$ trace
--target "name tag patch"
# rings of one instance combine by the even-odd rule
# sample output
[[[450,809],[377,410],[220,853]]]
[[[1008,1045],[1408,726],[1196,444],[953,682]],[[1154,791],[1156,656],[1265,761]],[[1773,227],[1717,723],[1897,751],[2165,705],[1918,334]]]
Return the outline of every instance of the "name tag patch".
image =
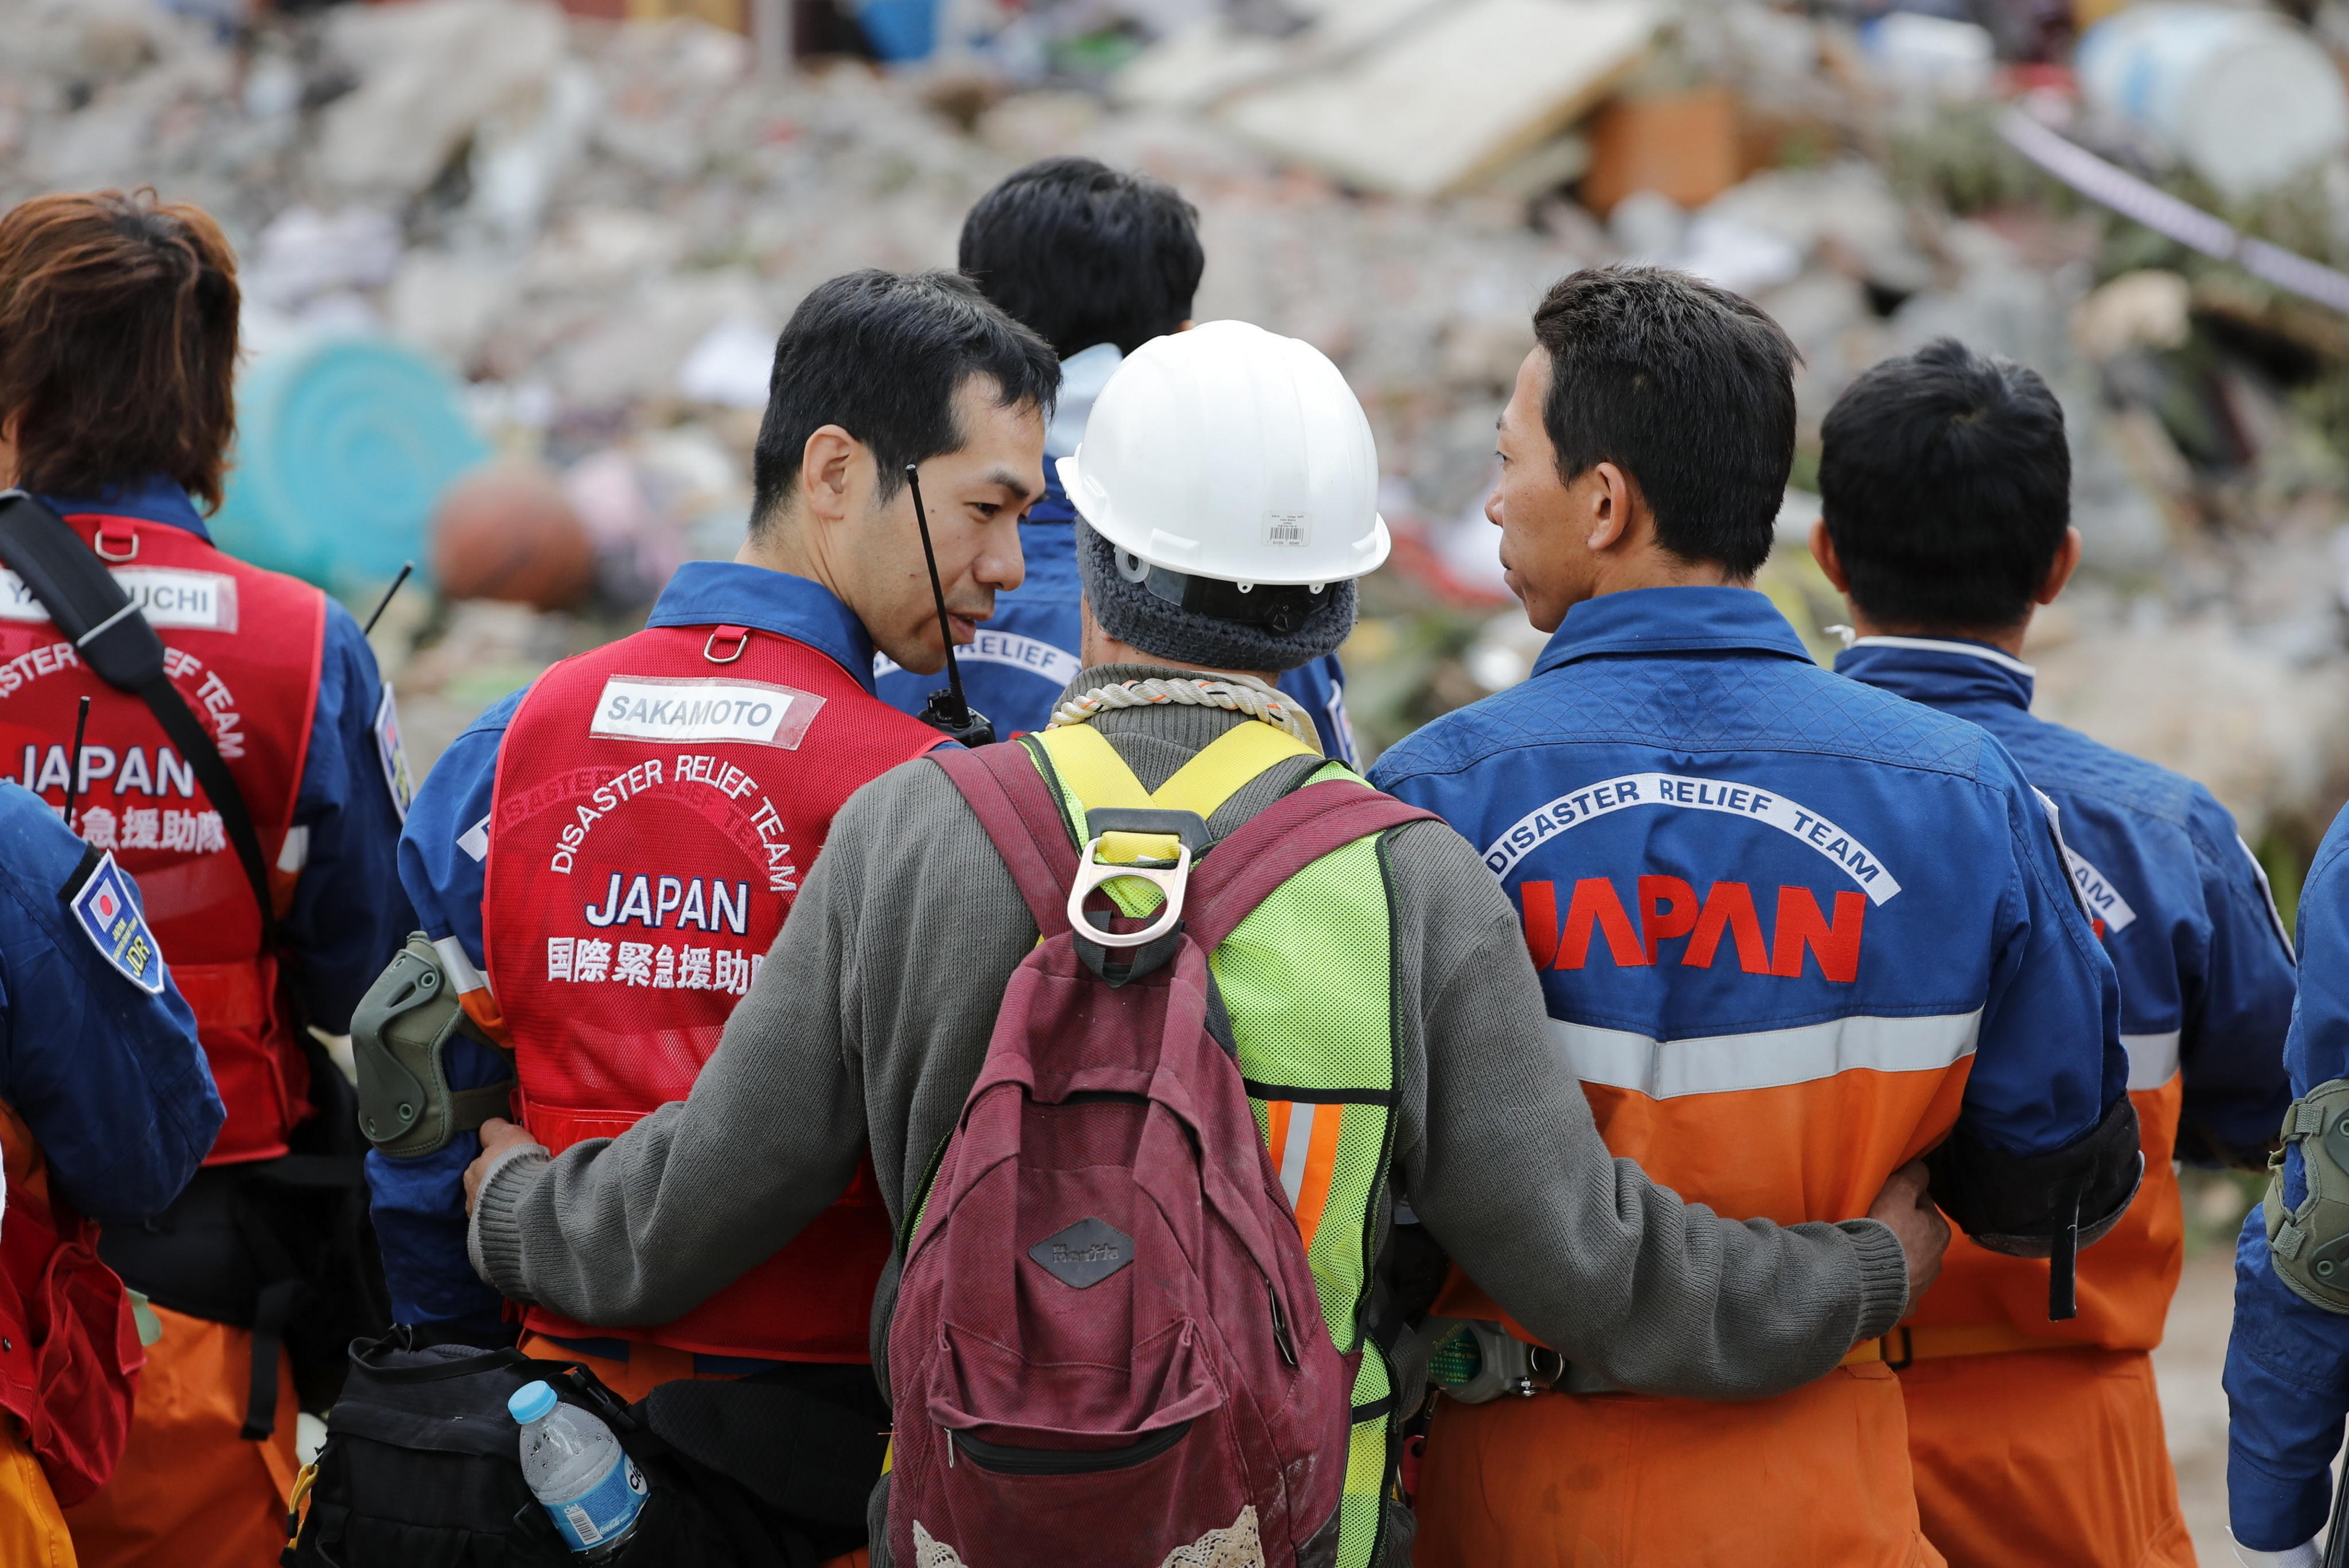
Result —
[[[150,993],[160,993],[165,984],[165,969],[159,947],[140,909],[129,876],[105,853],[78,890],[71,895],[67,904],[76,922],[111,966]]]
[[[171,568],[131,566],[113,569],[112,576],[150,624],[157,628],[193,629],[233,633],[238,629],[238,606],[235,579],[223,574]],[[46,624],[52,618],[16,574],[0,569],[0,620]]]
[[[594,737],[668,742],[732,741],[796,750],[825,699],[771,683],[738,680],[615,676],[608,678],[595,708],[589,733]]]
[[[2104,933],[2116,932],[2128,927],[2136,918],[2134,910],[2105,875],[2059,837],[2067,867],[2081,900],[2093,920],[2099,923]]]
[[[371,727],[386,783],[400,820],[405,823],[414,794],[414,785],[398,724],[393,687],[386,680]]]

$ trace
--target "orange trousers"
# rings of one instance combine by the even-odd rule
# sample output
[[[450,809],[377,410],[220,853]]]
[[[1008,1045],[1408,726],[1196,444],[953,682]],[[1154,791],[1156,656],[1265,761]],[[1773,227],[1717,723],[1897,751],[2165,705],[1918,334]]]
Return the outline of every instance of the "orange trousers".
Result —
[[[1916,1489],[1926,1533],[1954,1568],[2194,1568],[2197,1561],[2181,1510],[2148,1353],[2080,1347],[1921,1359],[1899,1373],[1906,1397]]]
[[[517,1346],[523,1354],[537,1358],[576,1361],[594,1372],[605,1386],[627,1403],[636,1403],[663,1383],[691,1377],[719,1377],[724,1375],[696,1373],[691,1353],[641,1342],[631,1344],[628,1359],[621,1360],[581,1353],[532,1332],[523,1334]],[[849,1554],[826,1561],[819,1568],[868,1568],[868,1550],[861,1547]]]
[[[1814,1384],[1766,1401],[1730,1404],[1630,1395],[1512,1397],[1476,1406],[1442,1403],[1429,1434],[1419,1493],[1415,1568],[1943,1568],[1943,1560],[1921,1534],[1910,1482],[1900,1384],[1881,1363],[1839,1368]]]
[[[187,1316],[156,1304],[163,1336],[148,1349],[126,1451],[107,1488],[66,1513],[81,1568],[270,1568],[286,1543],[285,1511],[298,1468],[295,1451],[297,1407],[290,1364],[281,1349],[275,1431],[264,1441],[239,1438],[248,1398],[252,1337],[247,1331]]]
[[[7,1417],[0,1415],[0,1563],[9,1568],[76,1568],[77,1555],[67,1528],[39,1463]]]

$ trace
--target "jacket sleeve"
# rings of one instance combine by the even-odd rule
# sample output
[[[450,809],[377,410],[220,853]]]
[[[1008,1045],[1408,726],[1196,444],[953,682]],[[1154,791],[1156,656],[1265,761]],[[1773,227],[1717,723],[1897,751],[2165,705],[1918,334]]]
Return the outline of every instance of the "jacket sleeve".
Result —
[[[2115,971],[2077,898],[2064,865],[2054,808],[2026,784],[2001,748],[1991,760],[2005,802],[2013,859],[1974,1062],[1956,1128],[1930,1157],[1935,1199],[1970,1236],[1996,1251],[2039,1257],[2076,1218],[2081,1245],[2101,1236],[2128,1206],[2141,1171],[2135,1112],[2126,1095],[2128,1059],[2119,1038],[2118,987]]]
[[[294,961],[294,978],[313,1023],[331,1033],[347,1033],[352,1009],[413,927],[396,865],[402,810],[392,791],[384,745],[397,742],[398,729],[371,652],[348,612],[329,599],[319,690],[294,815],[295,840],[279,864],[294,861],[300,872],[282,936]]]
[[[2257,1550],[2283,1551],[2312,1539],[2323,1524],[2330,1501],[2330,1462],[2342,1443],[2344,1415],[2349,1413],[2349,1316],[2326,1313],[2299,1297],[2276,1274],[2270,1261],[2261,1210],[2252,1210],[2238,1245],[2236,1308],[2223,1377],[2230,1408],[2228,1486],[2231,1528],[2238,1541]],[[2302,890],[2298,920],[2302,982],[2284,1053],[2294,1095],[2349,1074],[2349,812],[2344,812],[2325,836]],[[2306,1197],[2296,1149],[2286,1171],[2285,1201],[2293,1205]]]
[[[83,1213],[103,1221],[137,1220],[159,1213],[176,1199],[212,1147],[225,1115],[196,1035],[193,1015],[172,982],[153,996],[115,969],[69,920],[61,892],[81,860],[84,846],[36,798],[9,784],[0,786],[0,1098],[23,1117],[45,1155],[62,1195]]]
[[[1829,1371],[1856,1342],[1889,1331],[1906,1307],[1906,1262],[1890,1230],[1871,1220],[1783,1228],[1764,1220],[1731,1221],[1651,1182],[1634,1162],[1611,1158],[1593,1121],[1584,1090],[1554,1044],[1542,992],[1508,898],[1467,844],[1448,829],[1428,824],[1403,828],[1391,844],[1397,923],[1398,985],[1421,1041],[1407,1051],[1397,1161],[1418,1219],[1469,1275],[1537,1337],[1613,1382],[1645,1391],[1708,1397],[1756,1397],[1796,1386]]]
[[[2219,803],[2205,796],[2189,820],[2209,929],[2208,943],[2186,978],[2185,1012],[2179,1055],[2184,1085],[2178,1153],[2193,1163],[2261,1170],[2291,1093],[2282,1057],[2298,980],[2292,948],[2275,909],[2264,872]]]
[[[367,1159],[373,1220],[398,1323],[450,1325],[476,1338],[502,1337],[500,1296],[481,1281],[468,1262],[461,1176],[480,1150],[478,1134],[462,1131],[437,1154],[405,1159],[370,1151]],[[437,940],[453,937],[475,971],[482,964],[481,912],[487,818],[500,744],[520,693],[495,706],[450,746],[419,791],[398,841],[398,866],[405,894],[426,934]],[[462,1037],[453,1043],[446,1061],[453,1089],[498,1083],[509,1071],[502,1059]]]

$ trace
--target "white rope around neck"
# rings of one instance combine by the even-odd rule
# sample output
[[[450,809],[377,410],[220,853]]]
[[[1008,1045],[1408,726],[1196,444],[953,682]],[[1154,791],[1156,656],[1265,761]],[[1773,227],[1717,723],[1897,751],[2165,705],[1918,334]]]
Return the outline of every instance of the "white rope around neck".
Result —
[[[1062,701],[1053,711],[1050,727],[1088,722],[1105,710],[1147,708],[1169,703],[1225,709],[1275,726],[1318,751],[1320,746],[1317,730],[1292,698],[1253,676],[1235,676],[1184,680],[1145,679],[1096,688]]]

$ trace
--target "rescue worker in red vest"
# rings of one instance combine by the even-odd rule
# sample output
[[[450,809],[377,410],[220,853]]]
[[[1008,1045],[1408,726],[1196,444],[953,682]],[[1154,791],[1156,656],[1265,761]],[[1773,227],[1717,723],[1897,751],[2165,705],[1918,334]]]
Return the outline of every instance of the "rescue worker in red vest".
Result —
[[[304,1023],[336,1033],[410,921],[395,866],[406,778],[389,694],[350,615],[316,588],[236,560],[212,545],[197,504],[218,504],[233,429],[239,298],[233,254],[216,225],[198,208],[103,192],[36,197],[0,218],[0,471],[43,499],[106,561],[164,641],[166,677],[233,784],[220,799],[198,774],[212,764],[171,737],[146,701],[107,685],[84,665],[18,576],[0,577],[0,768],[58,806],[77,788],[76,831],[140,879],[155,934],[193,1014],[227,1117],[194,1183],[150,1226],[109,1228],[104,1253],[129,1284],[153,1298],[162,1334],[150,1350],[129,1447],[109,1487],[70,1514],[84,1568],[200,1568],[267,1561],[282,1545],[285,1502],[295,1478],[295,1388],[279,1333],[336,1314],[239,1236],[251,1183],[309,1138],[341,1136],[347,1115],[313,1116],[341,1085]],[[348,1214],[352,1256],[360,1249],[357,1161],[349,1161]],[[82,699],[91,707],[78,762],[67,759]]]
[[[37,796],[0,781],[0,1560],[3,1563],[71,1568],[77,1558],[59,1504],[78,1501],[105,1482],[122,1449],[143,1354],[128,1293],[91,1250],[98,1221],[134,1222],[167,1209],[196,1170],[223,1119],[189,1011],[145,923],[137,889],[109,857],[77,840]]]
[[[2261,870],[2225,809],[2199,784],[2030,713],[2033,672],[2019,658],[2035,607],[2059,595],[2080,557],[2080,533],[2068,525],[2071,470],[2062,408],[2036,373],[1945,339],[1860,376],[1826,416],[1820,476],[1826,518],[1813,528],[1812,553],[1848,602],[1857,638],[1836,663],[1838,672],[1985,727],[2059,809],[2070,870],[2120,975],[2121,1025],[2145,1162],[2145,1187],[2119,1225],[2080,1262],[2079,1316],[2049,1323],[2039,1266],[1960,1240],[1936,1288],[1894,1335],[1925,1532],[1957,1568],[2067,1568],[2076,1563],[2190,1564],[2195,1561],[2168,1450],[2149,1352],[2158,1343],[2183,1262],[2183,1222],[2173,1160],[2264,1170],[2268,1145],[2291,1095],[2282,1056],[2297,989],[2292,955]]]
[[[1042,487],[1042,435],[1059,376],[1050,348],[954,275],[863,272],[832,280],[809,296],[781,337],[756,457],[751,533],[732,563],[688,563],[667,586],[642,633],[565,662],[482,717],[442,757],[421,793],[402,846],[403,873],[444,966],[475,1022],[516,1052],[516,1107],[530,1134],[554,1150],[613,1135],[688,1092],[776,936],[843,801],[867,780],[943,742],[939,732],[873,696],[875,648],[907,670],[938,671],[946,657],[905,469],[920,464],[921,493],[955,639],[964,643],[1023,574],[1018,525]],[[869,1403],[868,1307],[891,1234],[869,1174],[779,1254],[746,1235],[739,1281],[671,1323],[579,1323],[539,1305],[526,1311],[523,1349],[584,1358],[628,1398],[675,1377],[806,1368],[809,1386],[844,1387]],[[415,1161],[369,1156],[394,1293],[403,1312],[487,1305],[466,1255],[460,1175],[480,1144],[471,1133]]]
[[[1794,1223],[1856,1216],[1890,1171],[1926,1155],[1936,1201],[1980,1241],[2028,1258],[2044,1308],[2070,1277],[2066,1250],[2108,1231],[2127,1207],[2140,1168],[2111,968],[2072,888],[2050,814],[1984,731],[1821,670],[1751,578],[1768,553],[1795,444],[1792,345],[1759,308],[1708,283],[1657,268],[1578,272],[1551,289],[1499,431],[1503,472],[1489,508],[1512,586],[1550,640],[1526,682],[1436,721],[1385,753],[1371,781],[1457,826],[1516,900],[1561,1052],[1581,1080],[1609,1147],[1723,1214]],[[1812,1386],[1734,1408],[1629,1396],[1570,1376],[1547,1395],[1440,1406],[1430,1430],[1417,1560],[1430,1568],[1547,1568],[1559,1563],[1737,1563],[1742,1568],[1906,1568],[1941,1561],[1920,1532],[1899,1382],[1872,1342]],[[1435,1310],[1464,1319],[1501,1320],[1498,1304],[1463,1279]]]

